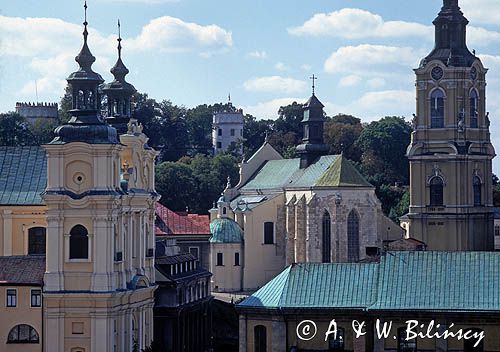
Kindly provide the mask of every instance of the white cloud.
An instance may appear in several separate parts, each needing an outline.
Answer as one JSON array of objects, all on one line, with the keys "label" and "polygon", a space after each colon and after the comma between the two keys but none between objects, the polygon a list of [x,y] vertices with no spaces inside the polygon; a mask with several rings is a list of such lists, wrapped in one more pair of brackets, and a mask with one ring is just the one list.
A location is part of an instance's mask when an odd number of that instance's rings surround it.
[{"label": "white cloud", "polygon": [[366,44],[355,46],[350,46],[342,47],[330,55],[324,65],[325,71],[331,73],[343,73],[358,74],[362,73],[369,74],[376,74],[381,71],[386,73],[393,71],[396,67],[399,69],[403,68],[405,71],[409,71],[408,67],[416,66],[419,57],[421,57],[417,51],[409,47],[400,47]]},{"label": "white cloud", "polygon": [[259,77],[248,80],[244,83],[244,88],[249,91],[263,92],[278,93],[296,93],[304,91],[306,88],[306,84],[304,81],[278,76],[269,76],[265,77]]},{"label": "white cloud", "polygon": [[257,104],[243,107],[244,111],[254,116],[258,119],[274,119],[278,118],[278,112],[280,107],[288,105],[294,102],[303,103],[307,102],[307,98],[280,98],[269,101],[259,103]]},{"label": "white cloud", "polygon": [[312,66],[308,64],[303,64],[301,67],[302,70],[306,71],[310,71],[312,68]]},{"label": "white cloud", "polygon": [[286,71],[290,69],[291,68],[287,65],[281,62],[279,62],[274,66],[275,68],[276,69],[280,71]]},{"label": "white cloud", "polygon": [[461,0],[460,5],[467,18],[473,22],[491,24],[498,24],[500,21],[500,12],[498,11],[500,3],[499,0]]},{"label": "white cloud", "polygon": [[365,10],[353,8],[345,8],[328,14],[324,13],[316,14],[302,25],[297,27],[289,28],[288,32],[293,35],[307,35],[318,36],[323,35],[332,36],[350,39],[381,37],[427,36],[432,36],[432,27],[417,23],[398,21],[384,21],[382,17]]},{"label": "white cloud", "polygon": [[[28,82],[23,82],[18,94],[26,94],[34,92],[35,80],[38,84],[38,90],[40,94],[53,94],[62,95],[64,86],[64,78],[60,74],[68,74],[77,68],[74,58],[82,45],[82,26],[54,18],[27,18],[0,16],[0,56],[23,57],[30,59],[29,67],[32,71],[34,77]],[[193,23],[188,23],[174,17],[161,17],[153,20],[143,28],[138,37],[124,40],[124,47],[128,52],[150,50],[177,52],[195,52],[205,57],[224,50],[232,46],[232,33],[215,25],[203,26]],[[97,72],[103,73],[108,71],[116,59],[116,35],[105,35],[89,27],[89,45],[93,54],[97,58],[94,68]]]},{"label": "white cloud", "polygon": [[339,86],[344,87],[350,87],[354,86],[358,84],[362,81],[362,78],[360,76],[356,75],[349,75],[341,78],[339,82]]},{"label": "white cloud", "polygon": [[415,110],[415,95],[414,91],[396,90],[387,90],[383,91],[367,92],[358,98],[347,104],[337,104],[329,102],[325,103],[325,111],[332,116],[340,113],[353,115],[361,119],[365,122],[369,122],[374,121],[386,116],[399,115],[403,114],[406,117],[410,116]]},{"label": "white cloud", "polygon": [[251,52],[247,55],[249,56],[256,59],[266,59],[267,57],[267,52],[265,51],[257,51],[259,50]]},{"label": "white cloud", "polygon": [[194,23],[185,22],[180,19],[168,16],[164,16],[152,20],[145,26],[137,37],[128,41],[129,45],[132,50],[158,50],[164,52],[188,52],[197,51],[202,54],[218,52],[226,50],[233,45],[232,37],[232,33],[216,25],[210,25],[204,26]]}]

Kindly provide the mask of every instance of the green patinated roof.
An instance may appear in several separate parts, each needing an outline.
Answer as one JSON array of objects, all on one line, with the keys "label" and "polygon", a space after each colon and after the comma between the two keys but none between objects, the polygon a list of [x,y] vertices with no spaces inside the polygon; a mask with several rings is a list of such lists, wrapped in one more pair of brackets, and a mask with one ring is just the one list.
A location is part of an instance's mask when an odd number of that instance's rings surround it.
[{"label": "green patinated roof", "polygon": [[355,187],[359,186],[368,187],[373,187],[359,172],[351,163],[351,162],[341,154],[334,162],[331,166],[322,176],[316,184],[316,186],[323,186],[346,187]]},{"label": "green patinated roof", "polygon": [[319,308],[324,307],[347,308],[361,308],[370,304],[375,300],[377,283],[377,264],[339,264],[333,265],[308,263],[310,264],[295,264],[289,267],[283,272],[254,294],[242,302],[239,306],[243,307],[262,308]]},{"label": "green patinated roof", "polygon": [[500,311],[500,253],[496,252],[390,252],[381,258],[380,263],[340,264],[296,264],[288,268],[265,286],[240,304],[241,308],[265,309],[288,308],[324,309],[349,308],[378,311],[418,310],[425,311],[463,312]]},{"label": "green patinated roof", "polygon": [[210,243],[241,243],[243,239],[243,235],[242,231],[240,227],[234,220],[227,218],[214,219],[210,224],[210,231],[212,235],[210,239]]},{"label": "green patinated roof", "polygon": [[42,148],[37,146],[21,147],[10,147],[2,146],[0,149],[0,205],[43,205],[44,203],[40,196],[41,193],[45,191],[47,179],[47,173],[46,156],[45,152]]},{"label": "green patinated roof", "polygon": [[316,186],[321,187],[372,187],[346,158],[341,155],[328,155],[322,157],[316,162],[304,169],[300,169],[300,158],[267,161],[252,177],[242,188],[242,191],[259,189],[260,190],[271,189],[312,187]]}]

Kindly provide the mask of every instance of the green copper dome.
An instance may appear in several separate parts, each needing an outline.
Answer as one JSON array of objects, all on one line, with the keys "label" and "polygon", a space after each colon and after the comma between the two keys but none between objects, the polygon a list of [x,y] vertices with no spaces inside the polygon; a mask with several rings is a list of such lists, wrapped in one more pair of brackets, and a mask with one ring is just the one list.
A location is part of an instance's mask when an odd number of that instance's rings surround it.
[{"label": "green copper dome", "polygon": [[241,243],[243,240],[243,235],[242,231],[240,227],[234,220],[227,218],[221,218],[213,220],[210,225],[210,229],[212,236],[210,239],[210,243]]}]

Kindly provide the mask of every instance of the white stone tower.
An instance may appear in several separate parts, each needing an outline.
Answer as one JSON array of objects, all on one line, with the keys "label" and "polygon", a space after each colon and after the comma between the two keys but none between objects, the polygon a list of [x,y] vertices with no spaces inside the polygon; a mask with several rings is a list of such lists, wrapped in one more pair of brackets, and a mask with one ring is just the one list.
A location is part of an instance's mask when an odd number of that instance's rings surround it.
[{"label": "white stone tower", "polygon": [[241,156],[243,153],[243,134],[244,120],[243,111],[234,107],[229,98],[229,102],[226,109],[215,113],[213,117],[213,131],[212,136],[214,155],[230,150],[237,151]]}]

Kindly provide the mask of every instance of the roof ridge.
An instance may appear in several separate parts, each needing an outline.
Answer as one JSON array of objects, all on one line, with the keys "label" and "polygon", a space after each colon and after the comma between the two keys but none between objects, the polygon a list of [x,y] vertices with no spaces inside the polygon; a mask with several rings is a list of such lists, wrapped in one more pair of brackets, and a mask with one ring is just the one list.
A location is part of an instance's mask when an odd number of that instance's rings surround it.
[{"label": "roof ridge", "polygon": [[285,272],[288,270],[288,272],[286,276],[286,279],[284,280],[277,306],[280,307],[282,306],[282,302],[284,298],[285,290],[289,289],[288,288],[288,282],[290,279],[291,273],[294,266],[299,266],[300,268],[300,264],[296,263],[292,263],[294,264],[289,265]]}]

